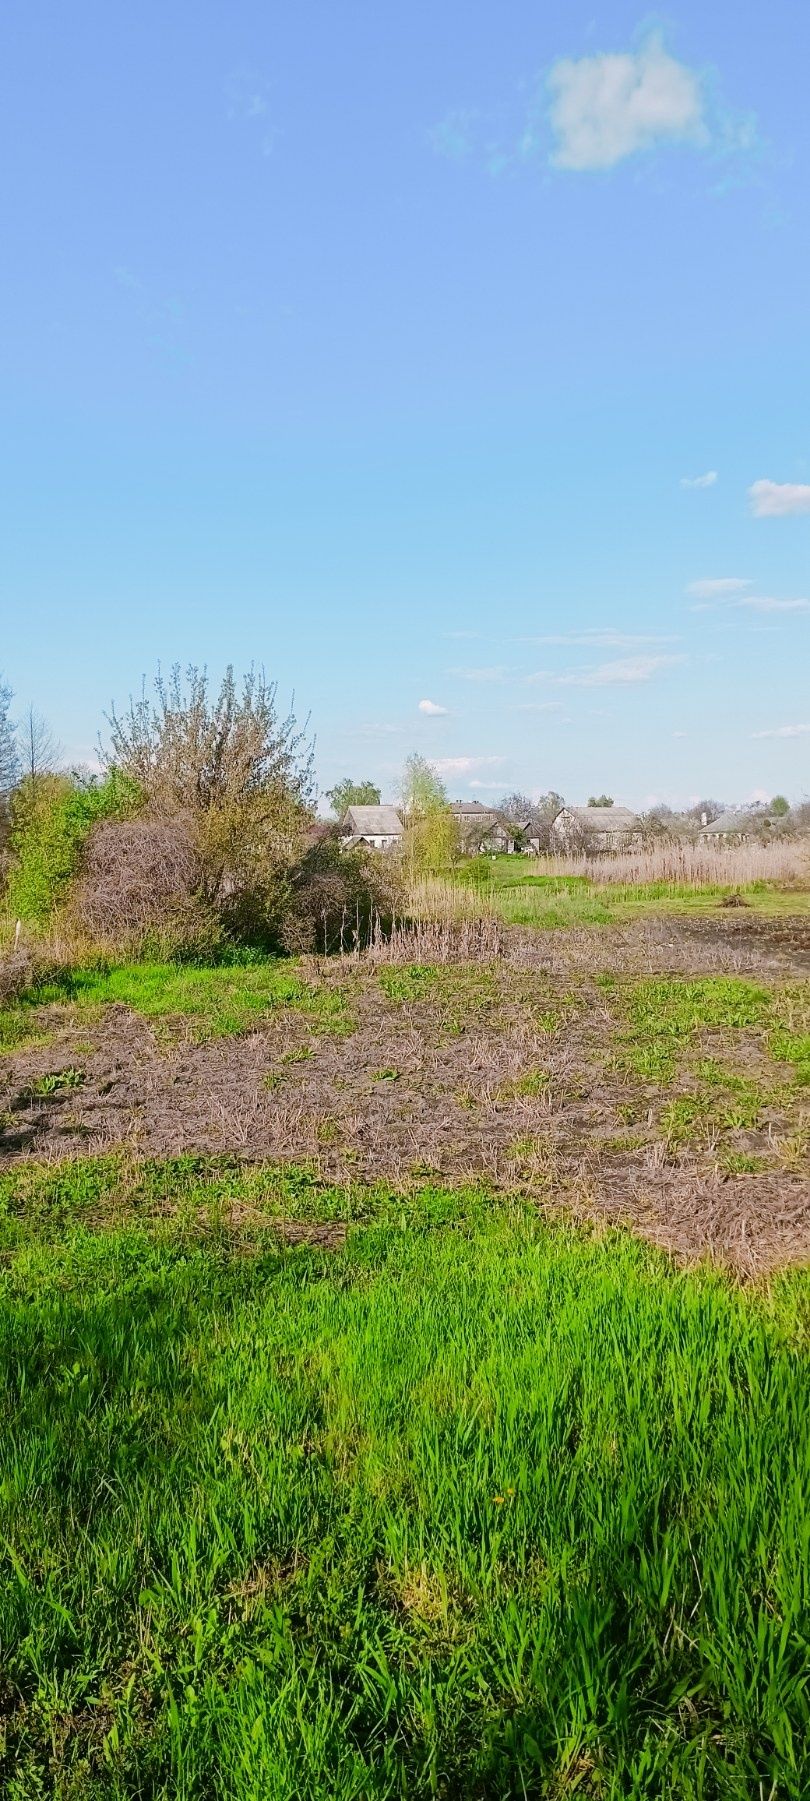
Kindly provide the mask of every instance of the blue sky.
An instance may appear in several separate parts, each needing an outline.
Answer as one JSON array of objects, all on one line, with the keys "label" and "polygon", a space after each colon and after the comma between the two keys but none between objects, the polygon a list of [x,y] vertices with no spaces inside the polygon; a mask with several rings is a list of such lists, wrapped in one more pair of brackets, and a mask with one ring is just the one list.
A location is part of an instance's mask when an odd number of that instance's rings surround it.
[{"label": "blue sky", "polygon": [[0,88],[2,182],[0,664],[18,699],[45,712],[71,758],[88,758],[109,700],[122,701],[159,662],[263,663],[316,729],[319,780],[374,777],[388,794],[410,749],[436,759],[454,795],[556,787],[574,801],[602,787],[630,802],[810,792],[810,331],[810,113],[806,102],[810,15],[801,0],[717,0],[654,16],[613,0],[596,12],[515,0],[298,0],[297,5],[31,3],[6,12]]}]

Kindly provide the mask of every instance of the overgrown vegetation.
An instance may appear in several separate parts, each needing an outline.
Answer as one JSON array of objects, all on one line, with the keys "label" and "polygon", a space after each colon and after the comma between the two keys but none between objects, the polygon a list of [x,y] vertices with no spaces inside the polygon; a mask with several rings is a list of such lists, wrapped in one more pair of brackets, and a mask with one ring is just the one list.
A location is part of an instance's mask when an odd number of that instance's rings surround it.
[{"label": "overgrown vegetation", "polygon": [[[193,668],[112,718],[108,774],[95,780],[53,775],[31,724],[27,775],[12,774],[9,951],[0,964],[0,1717],[0,1789],[13,1800],[347,1801],[580,1795],[595,1801],[798,1801],[810,1790],[808,1658],[808,1274],[762,1277],[806,1252],[810,1038],[807,984],[766,954],[743,975],[712,963],[718,928],[747,922],[718,903],[802,911],[802,850],[786,841],[725,849],[667,844],[621,859],[459,859],[457,830],[436,773],[415,757],[406,770],[403,860],[343,852],[334,827],[313,829],[308,745],[262,676],[212,691]],[[715,918],[659,921],[659,943],[624,932],[508,933],[507,924],[602,926],[656,909],[715,913]],[[521,815],[527,837],[549,828],[556,796]],[[630,1217],[651,1244],[611,1228]],[[652,1243],[693,1262],[679,1273]],[[758,1280],[737,1288],[720,1266]],[[697,962],[694,926],[710,927]]]},{"label": "overgrown vegetation", "polygon": [[39,926],[48,920],[66,899],[80,866],[82,854],[94,829],[104,821],[125,820],[138,810],[142,797],[136,782],[113,768],[105,780],[75,780],[68,776],[51,774],[26,776],[15,790],[11,800],[10,844],[12,855],[6,902],[12,915]]},{"label": "overgrown vegetation", "polygon": [[371,918],[390,913],[393,871],[360,851],[346,857],[333,838],[312,837],[312,750],[292,714],[279,715],[275,686],[253,670],[239,687],[230,668],[214,692],[205,671],[191,666],[183,677],[177,668],[110,720],[105,779],[53,774],[33,767],[11,794],[10,867],[6,899],[9,915],[35,931],[76,941],[79,959],[97,954],[215,960],[235,944],[278,950],[333,950],[352,934],[368,937]]}]

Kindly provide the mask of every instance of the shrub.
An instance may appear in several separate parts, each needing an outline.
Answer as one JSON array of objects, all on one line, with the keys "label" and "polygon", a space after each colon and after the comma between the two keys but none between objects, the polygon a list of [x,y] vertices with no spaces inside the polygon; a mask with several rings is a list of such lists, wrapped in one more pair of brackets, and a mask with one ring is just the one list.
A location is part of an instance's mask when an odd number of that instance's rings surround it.
[{"label": "shrub", "polygon": [[34,962],[29,949],[22,947],[16,947],[4,957],[0,958],[0,1006],[12,1005],[31,984],[34,978]]},{"label": "shrub", "polygon": [[145,952],[165,957],[209,957],[215,955],[222,943],[222,927],[216,911],[200,894],[200,865],[193,834],[187,821],[142,819],[128,821],[106,820],[93,829],[86,846],[72,908],[77,924],[93,939],[134,955]]},{"label": "shrub", "polygon": [[146,693],[121,716],[111,714],[108,762],[136,781],[151,817],[172,821],[182,818],[192,833],[199,864],[199,892],[231,937],[270,948],[277,944],[290,899],[292,874],[301,856],[310,817],[309,805],[312,789],[312,752],[292,713],[283,719],[277,710],[275,685],[252,669],[239,688],[230,667],[214,693],[205,670],[190,665],[184,679],[178,668],[154,681],[151,701]]},{"label": "shrub", "polygon": [[106,818],[121,818],[133,813],[140,802],[136,784],[112,770],[104,780],[79,781],[76,777],[48,774],[24,778],[12,796],[10,837],[12,860],[8,884],[7,903],[12,915],[37,924],[44,923],[65,900],[81,859],[82,850],[95,824]]},{"label": "shrub", "polygon": [[319,951],[326,953],[369,943],[377,924],[386,933],[399,905],[399,862],[392,855],[359,851],[346,852],[332,839],[323,839],[309,850],[294,873],[290,888],[289,901],[280,936],[282,947],[292,953]]}]

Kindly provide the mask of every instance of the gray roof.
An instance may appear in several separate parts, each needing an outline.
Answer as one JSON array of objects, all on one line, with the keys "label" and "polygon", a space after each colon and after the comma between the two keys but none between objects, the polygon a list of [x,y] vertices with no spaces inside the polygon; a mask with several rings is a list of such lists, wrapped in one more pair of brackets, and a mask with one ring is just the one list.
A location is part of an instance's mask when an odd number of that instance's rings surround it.
[{"label": "gray roof", "polygon": [[342,825],[354,835],[367,837],[390,836],[402,836],[403,826],[401,818],[395,807],[391,805],[357,805],[348,807]]},{"label": "gray roof", "polygon": [[728,808],[715,819],[702,828],[702,833],[706,835],[731,834],[742,834],[755,829],[768,819],[767,810],[751,810]]},{"label": "gray roof", "polygon": [[614,833],[619,835],[639,830],[639,822],[637,816],[628,808],[616,805],[609,807],[566,807],[556,817],[555,823],[568,817],[572,818],[585,828],[599,833]]}]

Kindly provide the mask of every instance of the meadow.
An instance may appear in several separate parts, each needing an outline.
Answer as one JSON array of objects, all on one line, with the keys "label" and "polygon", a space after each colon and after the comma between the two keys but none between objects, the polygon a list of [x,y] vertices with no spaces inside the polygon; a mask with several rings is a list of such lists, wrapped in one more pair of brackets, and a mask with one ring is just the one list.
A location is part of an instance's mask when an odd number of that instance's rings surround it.
[{"label": "meadow", "polygon": [[[0,1009],[0,1791],[14,1801],[326,1801],[518,1800],[799,1801],[810,1791],[810,1532],[804,1489],[810,1460],[810,1020],[805,896],[794,870],[775,887],[739,859],[720,886],[640,869],[620,882],[502,859],[369,948],[330,958],[238,956],[215,967],[59,957]],[[508,925],[528,893],[548,931]]]},{"label": "meadow", "polygon": [[[402,1796],[803,1797],[810,1781],[807,1647],[808,1279],[797,1274],[744,1293],[713,1272],[682,1273],[627,1234],[544,1224],[527,1204],[479,1191],[338,1191],[292,1173],[191,1160],[128,1168],[112,1159],[60,1168],[22,1166],[2,1177],[1,1628],[4,1657],[3,1791],[12,1801],[174,1796],[320,1801]],[[328,1249],[305,1235],[328,1218],[345,1224]]]},{"label": "meadow", "polygon": [[425,919],[493,917],[508,925],[529,926],[544,930],[560,927],[619,924],[655,912],[706,912],[724,900],[769,913],[806,914],[810,911],[810,862],[806,843],[800,839],[787,839],[767,844],[726,845],[670,842],[596,859],[580,855],[482,857],[459,865],[454,872],[441,877],[424,877],[414,883],[411,900],[414,912]]}]

